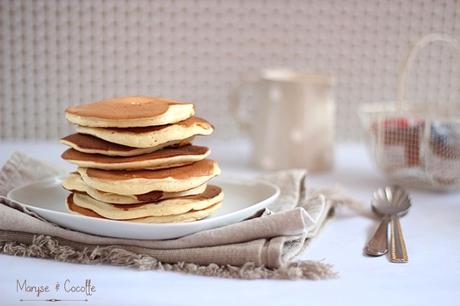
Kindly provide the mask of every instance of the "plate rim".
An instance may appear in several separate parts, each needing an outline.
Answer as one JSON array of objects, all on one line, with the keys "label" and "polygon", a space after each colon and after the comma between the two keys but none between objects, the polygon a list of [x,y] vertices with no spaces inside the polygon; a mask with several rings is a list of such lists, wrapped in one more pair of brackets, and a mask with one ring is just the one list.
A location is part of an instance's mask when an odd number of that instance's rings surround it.
[{"label": "plate rim", "polygon": [[273,194],[257,203],[235,211],[219,216],[199,220],[191,222],[167,223],[139,223],[126,221],[120,222],[119,220],[103,219],[87,216],[80,215],[43,208],[38,207],[28,204],[26,204],[11,198],[11,195],[18,190],[37,184],[55,181],[62,181],[67,174],[62,174],[44,178],[20,185],[9,191],[6,196],[8,200],[9,200],[24,206],[28,209],[52,213],[67,217],[78,219],[95,219],[111,225],[129,224],[130,226],[149,227],[162,227],[166,228],[171,227],[179,228],[197,226],[211,222],[217,222],[225,218],[231,218],[232,216],[250,209],[258,207],[265,207],[267,202],[276,200],[280,194],[280,188],[275,184],[259,178],[252,178],[232,176],[230,177],[219,177],[214,180],[236,185],[235,180],[240,185],[245,184],[261,184],[269,187],[273,189]]}]

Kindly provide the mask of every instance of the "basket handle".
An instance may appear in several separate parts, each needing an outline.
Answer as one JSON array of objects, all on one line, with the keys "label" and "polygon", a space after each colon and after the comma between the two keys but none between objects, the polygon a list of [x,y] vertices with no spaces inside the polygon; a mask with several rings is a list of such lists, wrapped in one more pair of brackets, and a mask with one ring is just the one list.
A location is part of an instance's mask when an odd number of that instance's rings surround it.
[{"label": "basket handle", "polygon": [[405,101],[406,89],[405,85],[407,77],[409,70],[412,66],[414,61],[421,49],[427,45],[432,42],[443,42],[448,44],[456,50],[460,60],[460,45],[458,41],[446,35],[442,34],[433,33],[423,37],[417,42],[413,45],[401,67],[400,72],[398,78],[398,92],[397,101],[399,110],[400,112]]}]

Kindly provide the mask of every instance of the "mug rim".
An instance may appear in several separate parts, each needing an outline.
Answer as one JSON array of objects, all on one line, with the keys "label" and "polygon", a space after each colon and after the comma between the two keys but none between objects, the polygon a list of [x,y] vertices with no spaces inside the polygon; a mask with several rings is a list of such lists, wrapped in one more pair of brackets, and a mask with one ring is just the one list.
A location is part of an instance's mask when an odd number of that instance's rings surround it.
[{"label": "mug rim", "polygon": [[335,85],[336,81],[333,75],[324,73],[310,72],[291,69],[273,68],[268,69],[261,70],[261,79],[263,80],[279,82],[296,83],[302,83],[306,82],[313,83],[328,85]]}]

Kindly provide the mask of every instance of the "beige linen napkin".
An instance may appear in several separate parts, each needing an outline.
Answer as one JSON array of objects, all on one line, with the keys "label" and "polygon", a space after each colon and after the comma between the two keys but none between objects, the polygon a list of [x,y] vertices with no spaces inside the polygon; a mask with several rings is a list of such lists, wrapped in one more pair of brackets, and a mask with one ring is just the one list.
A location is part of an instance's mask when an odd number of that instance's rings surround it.
[{"label": "beige linen napkin", "polygon": [[17,186],[42,178],[56,175],[58,171],[41,161],[34,159],[16,151],[0,171],[0,251],[6,254],[50,258],[62,261],[86,263],[104,263],[138,267],[142,269],[159,269],[214,276],[251,279],[264,278],[295,279],[318,279],[334,277],[335,273],[331,270],[331,266],[322,262],[308,261],[294,261],[295,257],[301,253],[308,244],[309,240],[317,235],[320,228],[330,214],[334,204],[321,194],[310,194],[306,188],[306,174],[304,170],[292,170],[273,173],[262,178],[281,187],[281,194],[277,201],[267,210],[248,220],[216,229],[207,230],[177,239],[167,240],[137,240],[103,237],[84,233],[64,228],[49,222],[17,203],[10,201],[6,198],[7,192]]}]

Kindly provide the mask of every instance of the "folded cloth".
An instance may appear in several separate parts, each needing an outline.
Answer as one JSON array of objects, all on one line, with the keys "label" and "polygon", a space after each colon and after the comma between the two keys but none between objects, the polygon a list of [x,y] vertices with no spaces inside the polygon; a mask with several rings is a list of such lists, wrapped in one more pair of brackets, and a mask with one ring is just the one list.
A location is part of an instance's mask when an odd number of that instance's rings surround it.
[{"label": "folded cloth", "polygon": [[45,220],[21,205],[7,199],[6,194],[14,187],[36,180],[58,174],[57,170],[41,161],[34,159],[16,151],[0,171],[0,252],[7,254],[51,258],[62,261],[86,263],[104,263],[138,267],[142,269],[159,269],[214,276],[251,279],[264,278],[293,279],[318,279],[336,277],[330,266],[322,261],[293,261],[307,246],[311,238],[315,237],[332,210],[334,204],[321,194],[308,192],[306,185],[306,170],[291,170],[272,173],[261,178],[280,186],[281,195],[269,209],[245,221],[215,229],[207,230],[172,240],[139,240],[104,237],[67,229]]}]

